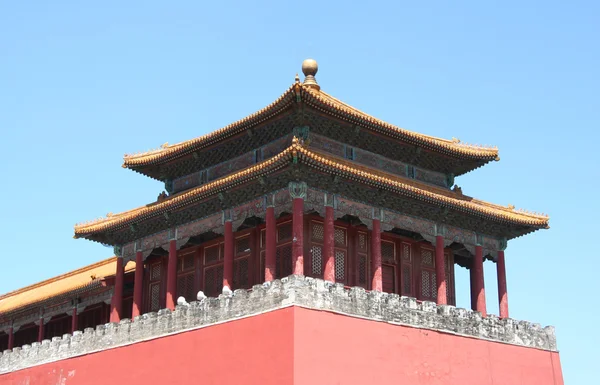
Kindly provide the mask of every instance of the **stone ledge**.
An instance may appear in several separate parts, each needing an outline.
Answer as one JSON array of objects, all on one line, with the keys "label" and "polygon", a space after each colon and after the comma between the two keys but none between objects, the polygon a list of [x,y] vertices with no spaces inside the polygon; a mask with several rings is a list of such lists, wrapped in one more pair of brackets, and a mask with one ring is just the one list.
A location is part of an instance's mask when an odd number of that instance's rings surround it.
[{"label": "stone ledge", "polygon": [[291,276],[273,282],[256,285],[250,290],[237,290],[231,295],[221,295],[217,298],[207,298],[202,301],[179,306],[173,311],[166,309],[138,316],[133,320],[125,319],[118,323],[111,323],[68,334],[6,351],[0,355],[0,374],[14,371],[46,363],[101,351],[251,316],[295,305],[309,309],[320,310],[371,320],[428,329],[447,333],[551,351],[557,351],[554,328],[550,326],[543,328],[538,324],[510,319],[501,319],[492,315],[482,319],[481,313],[445,305],[437,306],[432,302],[418,302],[413,298],[378,292],[368,292],[361,288],[346,289],[342,284],[333,284],[322,280],[298,276]]}]

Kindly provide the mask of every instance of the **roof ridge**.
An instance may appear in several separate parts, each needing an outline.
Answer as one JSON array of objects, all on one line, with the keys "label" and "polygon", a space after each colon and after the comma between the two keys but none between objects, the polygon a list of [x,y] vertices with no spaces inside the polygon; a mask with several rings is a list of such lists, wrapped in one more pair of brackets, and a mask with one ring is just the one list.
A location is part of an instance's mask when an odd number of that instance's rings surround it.
[{"label": "roof ridge", "polygon": [[108,264],[114,261],[118,257],[114,256],[94,263],[54,277],[23,287],[19,289],[8,292],[4,294],[0,295],[0,301],[9,297],[23,293],[60,280],[66,278],[70,277],[88,270]]}]

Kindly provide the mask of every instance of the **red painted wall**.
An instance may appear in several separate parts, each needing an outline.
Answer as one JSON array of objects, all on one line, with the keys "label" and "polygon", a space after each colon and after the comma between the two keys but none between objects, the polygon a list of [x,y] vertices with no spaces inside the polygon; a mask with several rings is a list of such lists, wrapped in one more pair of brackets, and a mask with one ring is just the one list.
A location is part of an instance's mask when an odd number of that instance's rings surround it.
[{"label": "red painted wall", "polygon": [[378,384],[504,384],[563,385],[558,354],[544,351],[461,337],[431,331],[392,325],[295,307],[142,343],[39,366],[0,376],[0,384],[18,385],[25,384],[97,385],[118,384],[138,385],[195,383],[210,384],[326,384]]},{"label": "red painted wall", "polygon": [[[135,385],[196,383],[201,384],[293,384],[293,307],[258,316],[128,346],[39,366],[0,376],[0,384],[5,385],[78,385],[93,385],[122,384]],[[270,338],[264,338],[268,332]]]},{"label": "red painted wall", "polygon": [[563,381],[558,354],[545,351],[462,337],[426,330],[393,325],[298,308],[295,312],[294,355],[294,385],[323,384],[412,384],[458,384],[465,385],[510,384],[562,385]]}]

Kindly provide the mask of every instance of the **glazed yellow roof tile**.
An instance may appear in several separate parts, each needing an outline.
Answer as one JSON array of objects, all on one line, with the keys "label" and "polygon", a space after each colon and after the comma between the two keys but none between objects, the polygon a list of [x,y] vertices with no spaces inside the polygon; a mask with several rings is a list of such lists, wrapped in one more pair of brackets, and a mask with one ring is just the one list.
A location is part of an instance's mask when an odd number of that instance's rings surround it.
[{"label": "glazed yellow roof tile", "polygon": [[295,83],[275,101],[266,107],[247,117],[208,134],[186,141],[171,145],[165,144],[161,148],[138,154],[125,155],[123,168],[132,168],[164,162],[190,153],[194,151],[208,146],[267,120],[284,110],[293,103],[296,98],[300,98],[315,108],[343,119],[347,120],[351,118],[361,122],[370,128],[374,129],[396,138],[431,150],[450,155],[476,159],[489,160],[498,159],[498,149],[494,147],[485,147],[460,143],[459,141],[443,139],[414,132],[392,125],[363,112],[325,93],[303,85],[299,83]]},{"label": "glazed yellow roof tile", "polygon": [[[77,289],[84,288],[89,285],[99,282],[102,278],[114,275],[116,270],[116,256],[108,259],[95,263],[67,273],[20,289],[0,296],[0,314],[21,308]],[[127,272],[135,269],[135,262],[129,262],[125,267],[125,271]]]},{"label": "glazed yellow roof tile", "polygon": [[175,210],[236,186],[283,168],[295,157],[314,168],[326,170],[370,185],[375,185],[406,196],[433,204],[445,204],[454,209],[477,215],[483,215],[492,219],[506,221],[511,223],[543,228],[548,226],[548,216],[516,211],[512,206],[507,207],[490,203],[472,198],[453,191],[429,185],[424,183],[355,164],[349,161],[303,147],[295,137],[292,145],[274,157],[243,170],[206,184],[172,196],[161,202],[151,204],[119,214],[75,226],[75,237],[80,237],[126,226],[134,222],[139,222],[160,214],[165,210]]}]

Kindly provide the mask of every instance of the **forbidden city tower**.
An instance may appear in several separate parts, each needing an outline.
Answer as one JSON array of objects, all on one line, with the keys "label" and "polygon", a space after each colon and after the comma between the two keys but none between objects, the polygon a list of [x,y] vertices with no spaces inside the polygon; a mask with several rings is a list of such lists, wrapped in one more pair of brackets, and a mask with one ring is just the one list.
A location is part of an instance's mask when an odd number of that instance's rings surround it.
[{"label": "forbidden city tower", "polygon": [[[475,146],[409,131],[379,120],[329,95],[317,80],[318,65],[313,59],[302,63],[303,81],[298,78],[278,99],[256,113],[206,135],[144,153],[125,156],[123,167],[164,183],[165,189],[153,202],[125,212],[75,226],[75,237],[113,246],[116,256],[0,297],[0,384],[159,384],[195,382],[211,384],[563,384],[554,328],[509,318],[505,252],[509,240],[548,227],[548,217],[466,196],[454,179],[499,158],[497,148]],[[483,262],[494,263],[497,271],[499,315],[487,314]],[[471,309],[455,308],[455,268],[469,269]]]}]

